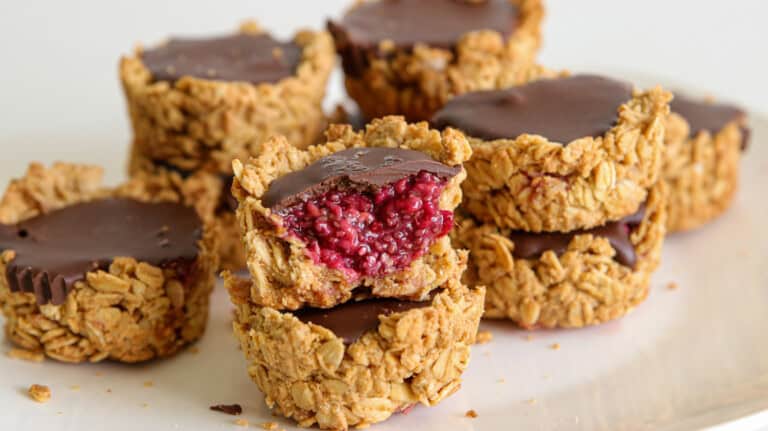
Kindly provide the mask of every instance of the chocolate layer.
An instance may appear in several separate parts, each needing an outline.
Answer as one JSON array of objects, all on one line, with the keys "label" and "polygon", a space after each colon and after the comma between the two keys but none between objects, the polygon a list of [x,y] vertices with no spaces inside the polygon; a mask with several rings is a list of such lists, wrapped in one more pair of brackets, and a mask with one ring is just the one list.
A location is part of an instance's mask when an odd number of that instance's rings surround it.
[{"label": "chocolate layer", "polygon": [[4,225],[0,231],[0,250],[15,250],[16,256],[7,266],[6,275],[10,290],[34,293],[39,304],[51,303],[57,305],[64,303],[75,282],[84,278],[86,272],[107,268],[115,257],[129,257],[161,267],[172,267],[183,273],[188,273],[198,254],[197,242],[202,236],[202,223],[193,209],[174,203],[144,203],[127,199],[105,199],[74,205],[23,221],[13,226]]},{"label": "chocolate layer", "polygon": [[[690,133],[692,137],[703,131],[707,131],[713,134],[718,132],[728,124],[735,121],[745,125],[746,113],[741,109],[732,105],[720,104],[689,98],[680,94],[676,94],[671,104],[671,110],[685,118],[690,127]],[[747,146],[750,133],[744,125],[743,130],[743,150]]]},{"label": "chocolate layer", "polygon": [[454,127],[463,131],[470,136],[486,140],[505,139],[514,139],[523,134],[541,135],[551,141],[565,144],[580,138],[602,136],[617,123],[619,107],[633,98],[633,87],[627,83],[592,75],[578,75],[570,77],[557,79],[544,79],[510,89],[470,93],[453,98],[431,121],[436,128]]},{"label": "chocolate layer", "polygon": [[545,251],[553,250],[558,256],[564,254],[570,243],[576,236],[587,234],[608,239],[616,253],[614,258],[619,264],[635,269],[637,258],[634,246],[630,240],[630,236],[633,230],[642,223],[645,215],[645,209],[642,205],[636,213],[616,222],[611,222],[596,228],[585,230],[580,230],[564,233],[532,233],[521,231],[512,231],[508,237],[514,244],[513,257],[521,259],[538,259]]},{"label": "chocolate layer", "polygon": [[367,66],[367,55],[379,56],[379,42],[389,41],[397,48],[407,50],[420,43],[438,48],[453,49],[463,35],[470,32],[480,30],[494,30],[507,37],[514,31],[518,17],[518,9],[508,0],[488,0],[480,2],[474,2],[463,0],[380,0],[365,2],[355,6],[338,22],[330,21],[328,26],[336,41],[337,50],[341,54],[345,71],[358,77]]},{"label": "chocolate layer", "polygon": [[406,149],[373,147],[375,148],[356,148],[344,150],[321,159],[302,170],[290,173],[273,181],[262,199],[264,206],[276,211],[297,202],[337,187],[351,187],[366,190],[374,190],[382,186],[424,171],[434,174],[443,179],[451,178],[461,172],[461,166],[449,167],[420,152]]},{"label": "chocolate layer", "polygon": [[174,82],[186,76],[209,80],[230,81],[241,81],[255,84],[262,83],[273,83],[293,75],[301,58],[301,48],[292,42],[287,43],[278,41],[267,35],[236,34],[229,36],[205,39],[171,39],[166,43],[156,48],[144,51],[141,56],[144,64],[150,71],[154,80]]},{"label": "chocolate layer", "polygon": [[295,316],[305,323],[312,323],[327,328],[347,344],[351,344],[367,331],[376,329],[379,324],[379,316],[385,316],[431,305],[431,301],[418,302],[381,298],[377,298],[354,302],[348,302],[330,309],[305,309],[294,312]]}]

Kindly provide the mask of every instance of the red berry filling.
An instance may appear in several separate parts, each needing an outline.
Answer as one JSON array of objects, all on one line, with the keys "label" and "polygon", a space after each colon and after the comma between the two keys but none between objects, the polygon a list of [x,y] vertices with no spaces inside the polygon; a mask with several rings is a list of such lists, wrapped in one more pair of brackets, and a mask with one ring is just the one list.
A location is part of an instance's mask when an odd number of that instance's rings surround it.
[{"label": "red berry filling", "polygon": [[279,211],[285,227],[294,235],[306,243],[308,254],[314,261],[345,272],[349,278],[356,279],[362,276],[376,276],[389,273],[405,267],[424,254],[435,240],[449,233],[453,223],[453,212],[439,209],[438,201],[447,181],[423,170],[417,174],[386,185],[375,191],[361,191],[353,189],[332,190]]}]

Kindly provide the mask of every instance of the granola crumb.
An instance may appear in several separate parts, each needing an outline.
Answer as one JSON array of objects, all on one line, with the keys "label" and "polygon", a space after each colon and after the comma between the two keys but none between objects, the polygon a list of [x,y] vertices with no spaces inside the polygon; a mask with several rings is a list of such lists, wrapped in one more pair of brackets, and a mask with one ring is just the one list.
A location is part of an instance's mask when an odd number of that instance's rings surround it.
[{"label": "granola crumb", "polygon": [[534,340],[534,336],[530,334],[529,334],[527,335],[526,335],[524,339],[529,342]]},{"label": "granola crumb", "polygon": [[45,357],[43,353],[38,351],[34,351],[16,348],[12,348],[11,350],[7,352],[7,356],[13,359],[18,359],[33,362],[42,362]]},{"label": "granola crumb", "polygon": [[497,384],[498,383],[502,384],[506,382],[504,378],[501,378],[497,380]]},{"label": "granola crumb", "polygon": [[667,289],[670,290],[675,290],[679,287],[677,283],[675,282],[671,282],[667,284]]},{"label": "granola crumb", "polygon": [[149,404],[147,403],[142,403],[141,406],[143,408],[148,408],[149,406]]},{"label": "granola crumb", "polygon": [[143,384],[143,386],[149,388],[154,386],[154,382],[152,381],[145,381]]},{"label": "granola crumb", "polygon": [[537,403],[537,399],[533,398],[526,400],[525,403],[531,405],[535,405]]},{"label": "granola crumb", "polygon": [[194,347],[194,346],[189,349],[189,350],[191,354],[195,354],[195,355],[199,353],[200,351],[198,347]]},{"label": "granola crumb", "polygon": [[80,390],[80,386],[78,385],[74,385],[70,386],[70,388],[72,391],[78,391]]},{"label": "granola crumb", "polygon": [[50,400],[51,396],[51,391],[49,387],[44,385],[32,384],[28,390],[28,393],[32,399],[39,403],[44,403]]},{"label": "granola crumb", "polygon": [[243,419],[238,419],[234,421],[235,425],[243,427],[247,427],[249,426],[249,422],[247,420]]},{"label": "granola crumb", "polygon": [[261,424],[261,428],[262,428],[265,430],[273,430],[277,429],[278,425],[276,422],[265,422]]},{"label": "granola crumb", "polygon": [[554,350],[559,350],[561,347],[559,343],[555,343],[551,345],[550,348]]},{"label": "granola crumb", "polygon": [[107,388],[106,391],[108,393],[112,393],[112,389],[111,388]]},{"label": "granola crumb", "polygon": [[476,418],[478,417],[478,413],[475,410],[471,409],[472,410],[468,410],[465,414],[466,417],[471,418]]},{"label": "granola crumb", "polygon": [[95,375],[97,377],[102,377],[104,374],[101,372],[96,372]]},{"label": "granola crumb", "polygon": [[485,344],[489,342],[493,339],[493,334],[489,331],[479,331],[476,338],[476,344]]}]

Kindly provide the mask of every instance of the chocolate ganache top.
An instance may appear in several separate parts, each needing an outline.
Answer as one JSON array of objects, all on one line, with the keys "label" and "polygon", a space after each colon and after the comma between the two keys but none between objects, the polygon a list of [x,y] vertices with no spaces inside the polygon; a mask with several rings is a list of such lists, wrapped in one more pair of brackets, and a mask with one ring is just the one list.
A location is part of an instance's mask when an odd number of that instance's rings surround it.
[{"label": "chocolate ganache top", "polygon": [[469,32],[481,30],[491,30],[496,31],[507,37],[514,31],[518,18],[518,9],[508,0],[490,0],[475,2],[464,0],[377,0],[363,2],[356,5],[338,22],[332,21],[328,22],[328,29],[333,34],[337,50],[341,56],[345,73],[351,76],[361,76],[368,65],[369,56],[377,57],[381,55],[379,48],[380,42],[387,41],[392,43],[395,48],[407,50],[420,43],[436,48],[453,49],[463,35]]},{"label": "chocolate ganache top", "polygon": [[633,98],[633,87],[627,83],[593,75],[577,75],[570,77],[555,79],[544,79],[509,89],[470,93],[453,98],[431,121],[436,128],[454,127],[473,137],[487,140],[504,139],[514,139],[523,134],[541,135],[549,140],[565,144],[580,138],[602,136],[617,123],[619,107]]},{"label": "chocolate ganache top", "polygon": [[[676,93],[671,105],[671,110],[685,118],[690,127],[690,133],[692,137],[703,131],[708,131],[713,134],[717,133],[729,123],[735,121],[744,122],[747,114],[741,109],[735,106],[724,104],[713,103],[702,100],[696,100]],[[742,149],[745,149],[748,143],[749,131],[744,125],[742,129],[744,135],[744,139]]]},{"label": "chocolate ganache top", "polygon": [[641,206],[637,212],[618,221],[608,223],[602,226],[586,230],[579,230],[565,233],[553,232],[532,233],[521,231],[512,231],[509,237],[514,244],[513,257],[521,259],[534,259],[540,257],[545,251],[552,250],[559,256],[565,252],[573,238],[579,235],[590,234],[594,236],[607,238],[616,253],[614,258],[618,263],[631,268],[635,268],[637,260],[634,246],[630,240],[630,236],[633,230],[642,223],[645,215],[645,207]]},{"label": "chocolate ganache top", "polygon": [[34,293],[39,304],[51,303],[55,305],[63,304],[75,281],[82,280],[87,272],[99,269],[106,269],[115,257],[128,257],[162,267],[173,266],[183,271],[193,264],[198,254],[197,241],[202,237],[202,223],[193,209],[174,203],[145,203],[128,199],[114,199],[110,198],[73,205],[11,225],[2,225],[0,232],[0,250],[15,250],[15,258],[7,264],[6,275],[11,290]]},{"label": "chocolate ganache top", "polygon": [[361,48],[375,49],[381,41],[391,41],[397,48],[409,48],[419,43],[440,48],[452,48],[465,33],[480,30],[493,30],[507,36],[514,30],[518,15],[516,7],[508,0],[489,0],[477,2],[462,0],[378,0],[363,2],[353,7],[341,20],[330,24],[335,33],[342,33],[346,42]]},{"label": "chocolate ganache top", "polygon": [[142,61],[152,74],[154,80],[174,82],[185,76],[211,80],[248,82],[253,84],[264,83],[273,83],[293,75],[300,61],[302,53],[301,48],[292,42],[280,42],[265,34],[257,35],[243,33],[235,35],[205,39],[170,39],[167,43],[141,53]]},{"label": "chocolate ganache top", "polygon": [[357,302],[351,301],[329,309],[320,309],[314,308],[304,309],[293,312],[295,316],[305,323],[312,323],[327,328],[344,341],[345,344],[351,344],[367,331],[378,328],[380,314],[384,316],[417,308],[422,308],[431,305],[431,301],[417,302],[385,298],[374,298]]},{"label": "chocolate ganache top", "polygon": [[462,171],[460,166],[451,167],[436,161],[424,153],[408,149],[373,147],[347,149],[325,157],[298,171],[287,174],[273,181],[262,198],[263,205],[273,210],[279,210],[297,202],[339,186],[374,190],[382,186],[421,172],[426,171],[444,179],[450,178]]}]

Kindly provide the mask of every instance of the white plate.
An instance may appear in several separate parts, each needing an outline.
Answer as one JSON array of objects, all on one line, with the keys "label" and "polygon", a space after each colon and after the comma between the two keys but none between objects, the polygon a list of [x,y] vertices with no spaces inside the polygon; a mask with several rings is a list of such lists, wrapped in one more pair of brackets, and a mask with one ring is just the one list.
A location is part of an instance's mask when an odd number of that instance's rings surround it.
[{"label": "white plate", "polygon": [[[768,232],[766,227],[768,176],[768,119],[752,118],[753,141],[743,163],[743,186],[734,205],[721,219],[699,231],[670,238],[665,247],[662,266],[655,277],[650,298],[632,314],[616,322],[582,330],[522,332],[505,323],[483,323],[495,336],[489,344],[476,346],[461,391],[433,409],[420,407],[374,427],[378,430],[531,430],[680,430],[727,424],[723,429],[755,429],[768,423],[768,399]],[[184,352],[174,359],[133,366],[106,364],[72,366],[53,362],[34,364],[0,356],[0,430],[195,430],[234,429],[234,417],[207,410],[213,404],[241,403],[245,410],[241,417],[254,424],[277,420],[282,428],[291,429],[292,422],[271,417],[256,386],[247,378],[245,363],[231,333],[229,302],[221,287],[215,292],[208,331],[197,347],[200,353]],[[33,383],[50,385],[54,396],[43,406],[26,397],[26,388]],[[88,158],[107,161],[117,170],[124,154],[100,147],[98,153],[89,153]],[[19,160],[1,160],[3,174],[21,172]],[[471,408],[480,415],[473,420],[464,416]],[[678,284],[676,291],[665,288],[670,281]],[[10,344],[0,341],[0,349],[9,350]],[[561,346],[559,350],[550,348],[555,342]]]}]

